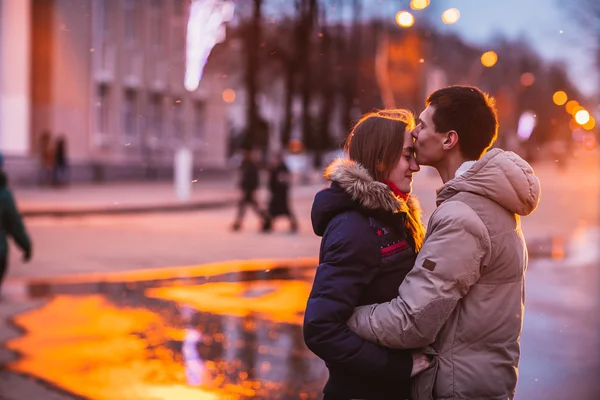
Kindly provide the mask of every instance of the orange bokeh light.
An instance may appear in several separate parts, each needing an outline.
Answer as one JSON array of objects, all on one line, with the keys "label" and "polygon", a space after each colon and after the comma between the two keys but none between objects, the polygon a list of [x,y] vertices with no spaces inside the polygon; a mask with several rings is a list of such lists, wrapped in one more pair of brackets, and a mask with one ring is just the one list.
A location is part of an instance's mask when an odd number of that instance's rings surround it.
[{"label": "orange bokeh light", "polygon": [[227,103],[232,103],[234,102],[236,98],[236,94],[234,90],[232,89],[227,89],[223,91],[222,95],[222,99]]},{"label": "orange bokeh light", "polygon": [[497,54],[493,51],[489,51],[484,53],[481,57],[481,63],[486,67],[490,67],[494,66],[497,62],[498,58]]},{"label": "orange bokeh light", "polygon": [[590,118],[587,123],[586,122],[583,126],[584,129],[589,131],[593,129],[594,129],[595,125],[596,125],[595,120],[591,115]]},{"label": "orange bokeh light", "polygon": [[396,14],[396,21],[399,26],[406,28],[410,27],[415,24],[414,23],[414,18],[411,13],[410,13],[406,11],[401,11]]},{"label": "orange bokeh light", "polygon": [[580,107],[578,102],[575,100],[571,100],[566,103],[565,108],[568,113],[572,115],[574,114],[577,107]]},{"label": "orange bokeh light", "polygon": [[429,6],[430,2],[430,0],[411,0],[410,7],[414,10],[420,10],[424,9]]},{"label": "orange bokeh light", "polygon": [[554,93],[553,97],[553,101],[556,105],[560,106],[564,105],[567,102],[568,98],[567,94],[563,91],[558,91]]},{"label": "orange bokeh light", "polygon": [[442,21],[446,24],[452,24],[456,23],[459,19],[460,17],[460,13],[458,9],[454,8],[450,8],[443,12],[442,17]]},{"label": "orange bokeh light", "polygon": [[535,77],[532,73],[528,72],[524,73],[523,73],[520,80],[522,85],[527,87],[533,85],[533,84],[535,81]]}]

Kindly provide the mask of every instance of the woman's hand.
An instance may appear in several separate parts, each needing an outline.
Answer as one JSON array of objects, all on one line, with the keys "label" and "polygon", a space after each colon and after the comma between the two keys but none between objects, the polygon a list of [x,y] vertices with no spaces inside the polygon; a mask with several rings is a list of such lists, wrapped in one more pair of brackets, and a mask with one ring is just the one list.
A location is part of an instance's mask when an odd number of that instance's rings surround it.
[{"label": "woman's hand", "polygon": [[429,367],[431,362],[430,363],[429,357],[425,354],[421,352],[417,351],[412,352],[413,361],[413,365],[411,374],[411,378],[415,376]]}]

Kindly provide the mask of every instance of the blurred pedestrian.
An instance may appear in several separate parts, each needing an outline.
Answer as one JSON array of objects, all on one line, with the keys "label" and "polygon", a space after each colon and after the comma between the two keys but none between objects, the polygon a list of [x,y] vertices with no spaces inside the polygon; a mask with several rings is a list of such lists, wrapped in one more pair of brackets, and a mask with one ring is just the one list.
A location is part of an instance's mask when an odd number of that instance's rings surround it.
[{"label": "blurred pedestrian", "polygon": [[67,149],[67,144],[65,136],[61,135],[56,141],[54,148],[53,171],[53,184],[56,186],[62,186],[68,184],[68,172]]},{"label": "blurred pedestrian", "polygon": [[54,152],[53,148],[52,137],[49,131],[43,131],[39,139],[39,160],[38,183],[40,186],[50,185],[52,181],[54,160]]},{"label": "blurred pedestrian", "polygon": [[253,150],[245,150],[243,154],[243,159],[240,168],[241,175],[239,185],[241,192],[241,198],[238,204],[237,214],[232,228],[235,232],[241,229],[247,205],[250,206],[261,220],[261,226],[264,228],[267,223],[268,218],[267,213],[260,208],[255,198],[255,193],[259,186],[259,169],[255,158],[255,154]]},{"label": "blurred pedestrian", "polygon": [[289,202],[289,190],[291,183],[291,174],[284,160],[282,153],[276,153],[271,161],[269,169],[269,179],[268,183],[270,192],[270,196],[268,208],[268,219],[263,230],[268,231],[272,230],[272,226],[275,219],[280,216],[285,216],[289,219],[291,232],[296,233],[298,229],[297,220],[290,207]]},{"label": "blurred pedestrian", "polygon": [[411,377],[428,367],[429,363],[426,355],[416,351],[391,349],[364,340],[348,329],[347,321],[357,306],[377,302],[388,302],[397,296],[397,288],[412,268],[424,238],[425,229],[420,220],[420,206],[410,194],[413,173],[420,171],[414,157],[413,141],[410,132],[415,122],[409,111],[387,110],[367,114],[356,124],[347,142],[348,159],[338,158],[326,170],[325,176],[332,182],[330,187],[316,194],[311,215],[314,232],[322,238],[318,266],[311,293],[307,303],[303,326],[304,338],[308,348],[325,361],[329,371],[329,379],[324,387],[325,400],[369,399],[373,400],[406,399],[411,397]]},{"label": "blurred pedestrian", "polygon": [[23,252],[23,260],[26,262],[30,260],[32,252],[32,244],[24,226],[22,219],[18,211],[11,191],[8,186],[8,180],[4,171],[0,171],[0,288],[8,267],[8,244],[7,237],[11,236],[16,244]]}]

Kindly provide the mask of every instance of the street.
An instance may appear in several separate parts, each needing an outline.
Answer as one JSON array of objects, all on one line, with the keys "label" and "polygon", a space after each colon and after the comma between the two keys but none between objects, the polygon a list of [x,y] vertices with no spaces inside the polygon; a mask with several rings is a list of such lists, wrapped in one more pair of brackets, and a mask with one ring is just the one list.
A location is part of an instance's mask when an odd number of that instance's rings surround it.
[{"label": "street", "polygon": [[[312,196],[324,184],[318,183],[294,189],[294,209],[300,219],[300,233],[291,235],[287,221],[277,221],[274,234],[259,234],[259,221],[249,210],[243,231],[235,233],[229,229],[236,209],[232,206],[209,210],[131,215],[28,218],[26,222],[35,243],[34,260],[22,265],[18,251],[12,248],[9,279],[4,290],[7,300],[0,303],[1,326],[0,371],[0,399],[223,399],[227,398],[318,399],[327,374],[324,365],[307,350],[301,337],[302,312],[311,286],[320,240],[312,232],[309,219]],[[598,163],[585,163],[561,173],[550,164],[536,168],[542,181],[542,200],[536,213],[523,219],[523,229],[530,248],[531,259],[527,276],[527,298],[517,399],[598,399],[600,304],[598,205],[599,182]],[[420,197],[427,218],[434,206],[434,192],[440,181],[425,170],[415,180],[415,193]]]}]

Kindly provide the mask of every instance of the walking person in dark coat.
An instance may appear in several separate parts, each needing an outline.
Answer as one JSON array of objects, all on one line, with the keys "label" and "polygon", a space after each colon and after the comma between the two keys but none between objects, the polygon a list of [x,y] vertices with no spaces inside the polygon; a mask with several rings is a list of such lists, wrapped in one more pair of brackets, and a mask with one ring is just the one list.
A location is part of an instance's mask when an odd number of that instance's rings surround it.
[{"label": "walking person in dark coat", "polygon": [[290,229],[293,234],[298,231],[298,225],[295,216],[291,210],[289,204],[289,190],[291,182],[291,177],[290,172],[285,163],[281,153],[277,153],[274,157],[272,164],[269,170],[269,183],[270,197],[268,209],[268,219],[263,231],[271,231],[274,219],[280,216],[287,216],[290,222]]},{"label": "walking person in dark coat", "polygon": [[31,258],[32,246],[31,241],[26,231],[21,217],[17,209],[11,192],[8,186],[6,174],[0,170],[0,287],[6,273],[8,265],[8,244],[7,237],[11,235],[14,241],[23,251],[23,259],[26,263]]},{"label": "walking person in dark coat", "polygon": [[384,110],[365,115],[355,126],[348,139],[346,146],[349,159],[336,159],[326,170],[325,177],[332,182],[330,187],[316,194],[311,215],[314,232],[322,238],[318,266],[306,308],[303,330],[305,342],[310,350],[324,360],[329,370],[329,379],[324,387],[325,400],[369,399],[373,400],[410,399],[411,378],[429,366],[427,355],[411,350],[398,351],[365,341],[349,329],[346,323],[356,307],[375,300],[388,301],[397,296],[397,285],[402,282],[413,265],[424,238],[424,227],[420,220],[420,211],[417,201],[410,194],[413,173],[420,170],[414,159],[413,141],[410,132],[414,125],[414,119],[409,112],[402,110]]},{"label": "walking person in dark coat", "polygon": [[66,184],[68,181],[68,174],[67,151],[67,144],[65,136],[60,136],[57,140],[55,145],[54,152],[53,175],[53,184],[56,186],[60,186]]},{"label": "walking person in dark coat", "polygon": [[246,207],[249,206],[254,210],[261,220],[261,225],[264,227],[268,218],[266,213],[262,210],[260,208],[255,198],[255,193],[259,186],[260,181],[259,176],[259,170],[256,162],[254,158],[254,153],[251,149],[244,152],[243,160],[240,167],[241,177],[239,186],[242,192],[242,196],[238,204],[238,208],[236,218],[232,228],[235,231],[240,230],[242,225],[245,213]]}]

